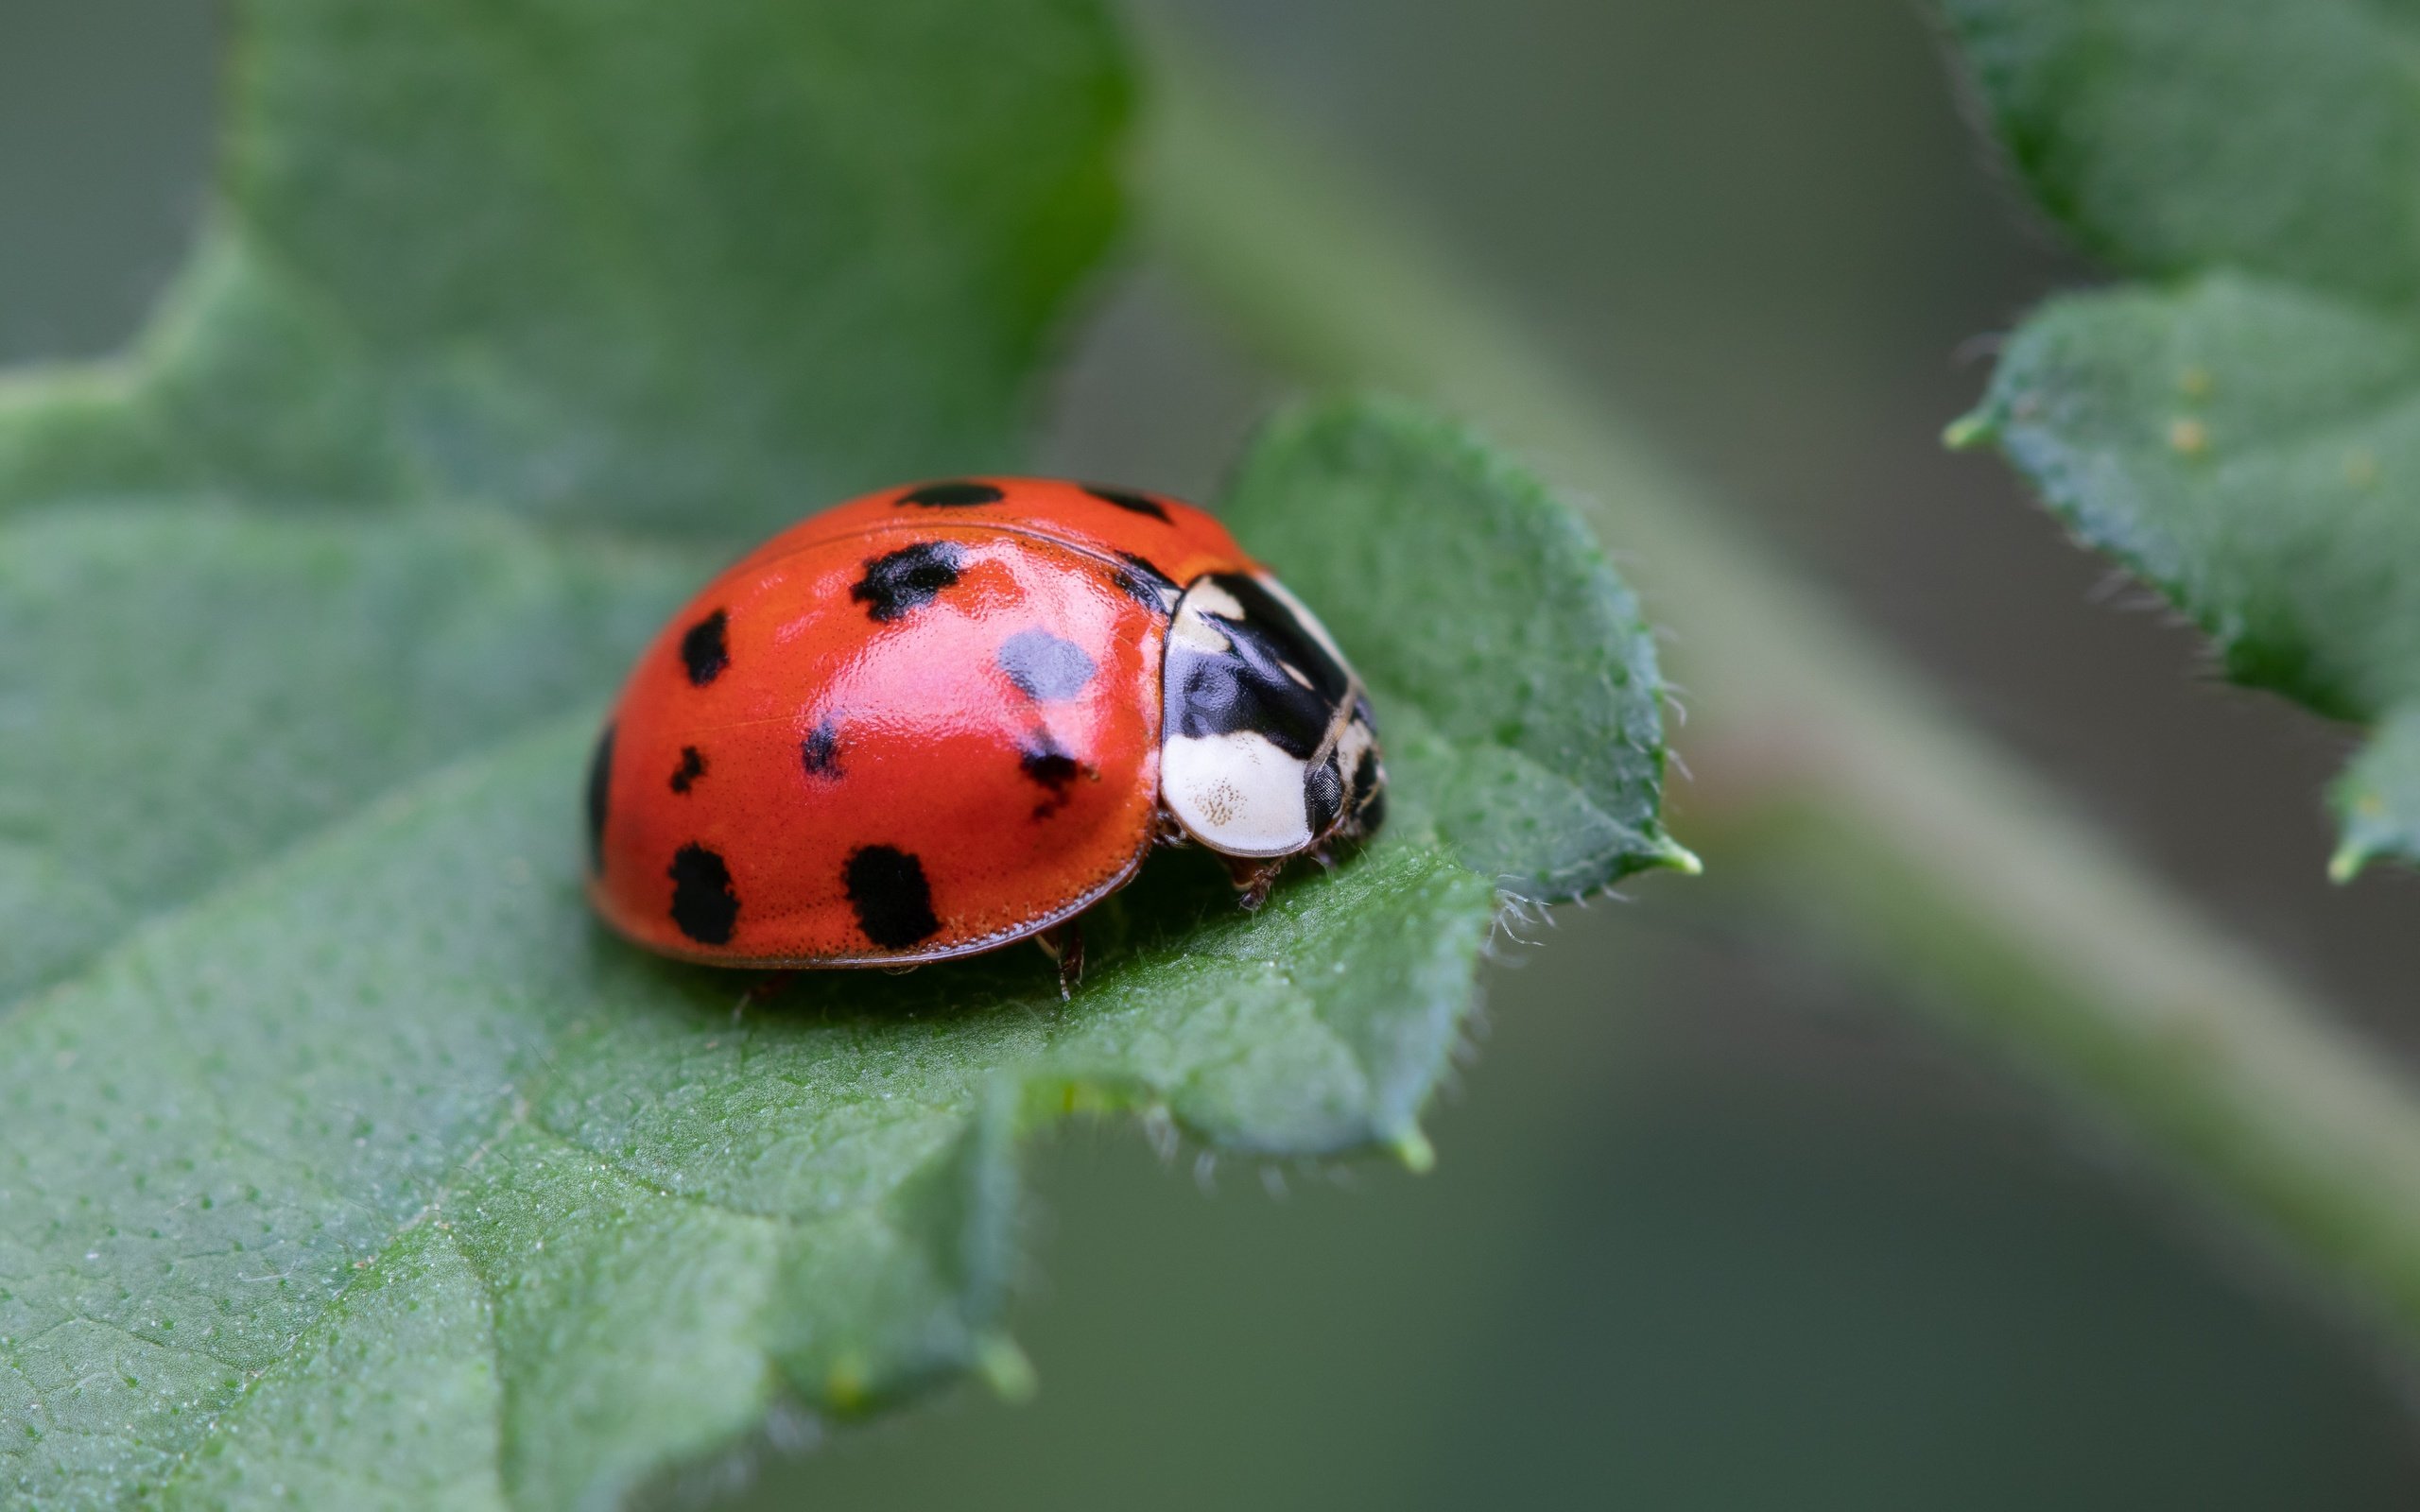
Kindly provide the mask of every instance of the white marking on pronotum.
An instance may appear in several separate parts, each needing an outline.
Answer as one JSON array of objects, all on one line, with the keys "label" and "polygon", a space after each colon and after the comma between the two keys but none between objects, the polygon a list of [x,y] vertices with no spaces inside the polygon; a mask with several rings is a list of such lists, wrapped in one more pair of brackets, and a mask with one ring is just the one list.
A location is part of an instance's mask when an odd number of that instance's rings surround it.
[{"label": "white marking on pronotum", "polygon": [[[1374,734],[1369,726],[1356,715],[1337,738],[1336,750],[1338,768],[1349,785],[1362,757],[1374,743]],[[1353,797],[1348,788],[1347,801]]]},{"label": "white marking on pronotum", "polygon": [[1229,650],[1231,640],[1210,618],[1214,615],[1233,623],[1241,623],[1248,617],[1240,602],[1231,593],[1206,578],[1199,581],[1181,596],[1169,634],[1172,641],[1213,655]]},{"label": "white marking on pronotum", "polygon": [[1256,731],[1238,731],[1223,735],[1175,738],[1167,742],[1162,756],[1162,791],[1169,811],[1193,837],[1221,852],[1247,857],[1288,855],[1312,843],[1304,797],[1307,767]]},{"label": "white marking on pronotum", "polygon": [[1290,611],[1301,626],[1320,645],[1337,664],[1350,672],[1351,664],[1324,626],[1312,611],[1276,578],[1269,574],[1257,574],[1254,579]]}]

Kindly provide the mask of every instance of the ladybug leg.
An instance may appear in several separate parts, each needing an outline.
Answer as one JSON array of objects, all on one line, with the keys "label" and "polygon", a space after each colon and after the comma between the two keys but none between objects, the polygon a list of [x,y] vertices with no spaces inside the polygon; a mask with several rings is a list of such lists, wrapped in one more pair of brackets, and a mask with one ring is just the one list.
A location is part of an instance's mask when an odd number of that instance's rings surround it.
[{"label": "ladybug leg", "polygon": [[1084,960],[1084,943],[1080,919],[1069,919],[1034,936],[1037,944],[1058,966],[1062,999],[1067,1001],[1072,999],[1075,988],[1080,983]]},{"label": "ladybug leg", "polygon": [[1227,862],[1231,877],[1238,891],[1238,904],[1248,911],[1255,911],[1265,903],[1286,862],[1284,857],[1263,860],[1229,856]]},{"label": "ladybug leg", "polygon": [[793,969],[767,972],[754,981],[741,995],[733,1011],[734,1023],[739,1022],[750,1008],[763,1006],[772,1002],[794,984],[798,974]]},{"label": "ladybug leg", "polygon": [[1084,940],[1080,920],[1070,920],[1063,926],[1063,937],[1059,956],[1060,985],[1063,1001],[1072,1000],[1076,987],[1080,984],[1085,958]]}]

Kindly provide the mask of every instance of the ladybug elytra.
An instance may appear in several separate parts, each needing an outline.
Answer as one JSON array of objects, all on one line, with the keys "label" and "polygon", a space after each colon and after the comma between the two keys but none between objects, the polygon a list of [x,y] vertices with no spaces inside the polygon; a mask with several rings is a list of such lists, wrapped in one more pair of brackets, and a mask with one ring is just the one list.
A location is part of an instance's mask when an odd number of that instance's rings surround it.
[{"label": "ladybug elytra", "polygon": [[1132,879],[1155,844],[1196,842],[1226,858],[1247,906],[1258,906],[1286,860],[1375,830],[1386,784],[1368,696],[1318,619],[1201,511],[1165,497],[1052,480],[964,479],[869,495],[816,515],[769,541],[710,583],[644,651],[597,742],[587,784],[592,901],[609,924],[640,945],[695,962],[753,968],[899,966],[965,955],[1040,936],[1069,982],[1081,966],[1076,916]]}]

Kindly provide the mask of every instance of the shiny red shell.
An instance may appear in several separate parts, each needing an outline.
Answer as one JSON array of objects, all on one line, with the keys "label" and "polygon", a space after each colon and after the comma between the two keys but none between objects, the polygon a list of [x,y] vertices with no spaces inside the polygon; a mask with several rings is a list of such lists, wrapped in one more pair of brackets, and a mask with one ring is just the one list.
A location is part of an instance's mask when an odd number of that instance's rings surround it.
[{"label": "shiny red shell", "polygon": [[712,581],[643,652],[598,742],[590,776],[591,901],[615,930],[648,948],[687,959],[735,966],[890,965],[972,954],[1028,936],[1075,915],[1132,878],[1157,835],[1162,654],[1172,592],[1203,573],[1251,571],[1253,564],[1213,518],[1173,500],[1057,481],[983,477],[887,491],[836,507],[774,538]]}]

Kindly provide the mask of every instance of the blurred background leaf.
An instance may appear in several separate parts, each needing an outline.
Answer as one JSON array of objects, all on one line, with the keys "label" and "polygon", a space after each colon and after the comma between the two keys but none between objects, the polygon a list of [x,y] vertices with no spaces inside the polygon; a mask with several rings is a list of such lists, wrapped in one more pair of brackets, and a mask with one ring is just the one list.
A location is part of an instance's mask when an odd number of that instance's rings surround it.
[{"label": "blurred background leaf", "polygon": [[2222,9],[2168,1],[2117,8],[2076,0],[1951,0],[1946,9],[1993,123],[2038,201],[2083,245],[2124,268],[2162,276],[2166,285],[2061,297],[2029,319],[2010,344],[1983,405],[1953,433],[1963,442],[1996,439],[2074,534],[2148,580],[2212,637],[2228,675],[2378,731],[2335,790],[2342,834],[2331,870],[2343,880],[2379,853],[2420,862],[2420,343],[2410,303],[2420,280],[2420,209],[2407,189],[2420,160],[2420,107],[2400,60],[2416,22],[2385,7],[2251,0]]},{"label": "blurred background leaf", "polygon": [[1016,454],[1037,369],[1075,284],[1105,249],[1118,216],[1114,154],[1129,87],[1107,23],[1088,0],[968,8],[949,0],[769,9],[749,0],[703,0],[672,17],[644,4],[530,3],[480,15],[305,0],[251,0],[239,11],[211,227],[138,366],[20,392],[0,407],[0,506],[78,495],[231,487],[253,503],[358,504],[418,497],[480,501],[585,526],[618,524],[745,541],[796,517],[798,498],[839,498],[901,478],[983,472]]}]

